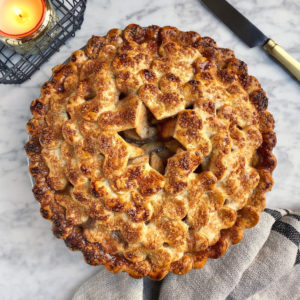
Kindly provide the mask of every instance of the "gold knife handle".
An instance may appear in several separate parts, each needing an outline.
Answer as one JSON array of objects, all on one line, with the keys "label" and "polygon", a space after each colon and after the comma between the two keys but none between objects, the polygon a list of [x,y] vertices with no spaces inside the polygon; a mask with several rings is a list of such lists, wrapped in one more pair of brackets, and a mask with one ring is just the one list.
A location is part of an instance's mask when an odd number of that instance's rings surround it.
[{"label": "gold knife handle", "polygon": [[268,40],[268,41],[263,47],[266,51],[280,62],[299,82],[300,80],[300,63],[296,60],[290,55],[280,46],[277,44],[271,39]]}]

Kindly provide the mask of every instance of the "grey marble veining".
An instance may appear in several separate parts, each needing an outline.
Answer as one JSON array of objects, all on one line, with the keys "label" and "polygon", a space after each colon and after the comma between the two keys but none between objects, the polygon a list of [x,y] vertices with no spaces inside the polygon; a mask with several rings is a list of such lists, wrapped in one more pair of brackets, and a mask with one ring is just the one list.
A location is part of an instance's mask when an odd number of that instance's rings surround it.
[{"label": "grey marble veining", "polygon": [[[28,81],[21,85],[0,85],[0,242],[0,299],[70,299],[76,287],[97,271],[100,267],[92,267],[85,264],[80,254],[69,251],[61,240],[56,239],[50,232],[50,223],[40,217],[38,204],[32,196],[30,180],[27,171],[27,163],[23,147],[27,137],[25,125],[30,116],[29,107],[31,100],[39,96],[39,86],[50,77],[50,68],[62,62],[69,56],[70,52],[83,46],[92,34],[104,35],[111,27],[123,27],[130,23],[137,23],[145,26],[150,24],[173,25],[185,30],[196,30],[202,35],[209,35],[217,41],[219,46],[234,49],[237,57],[247,62],[250,74],[257,76],[269,97],[269,110],[275,115],[278,143],[275,153],[278,159],[278,166],[274,174],[275,186],[268,197],[268,207],[300,208],[299,188],[300,168],[300,85],[276,63],[259,48],[249,49],[220,22],[197,0],[131,0],[125,1],[89,0],[82,29],[76,33],[76,37],[70,40]],[[296,0],[233,0],[229,1],[234,5],[268,35],[283,46],[296,58],[300,61],[300,2]]]}]

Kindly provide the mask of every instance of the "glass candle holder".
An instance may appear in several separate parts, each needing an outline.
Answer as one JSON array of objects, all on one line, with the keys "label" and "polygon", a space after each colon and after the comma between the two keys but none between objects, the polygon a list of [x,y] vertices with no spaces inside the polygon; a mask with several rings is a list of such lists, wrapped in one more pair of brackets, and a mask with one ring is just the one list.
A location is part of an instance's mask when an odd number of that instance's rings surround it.
[{"label": "glass candle holder", "polygon": [[[0,15],[3,14],[0,18],[0,41],[18,53],[23,54],[30,51],[34,54],[38,53],[41,49],[47,45],[48,40],[54,37],[56,33],[51,30],[51,34],[45,34],[48,32],[54,27],[57,22],[57,15],[50,1],[51,0],[2,0],[0,10],[1,10]],[[42,40],[43,38],[43,42],[39,44],[39,48],[34,48],[35,45]]]}]

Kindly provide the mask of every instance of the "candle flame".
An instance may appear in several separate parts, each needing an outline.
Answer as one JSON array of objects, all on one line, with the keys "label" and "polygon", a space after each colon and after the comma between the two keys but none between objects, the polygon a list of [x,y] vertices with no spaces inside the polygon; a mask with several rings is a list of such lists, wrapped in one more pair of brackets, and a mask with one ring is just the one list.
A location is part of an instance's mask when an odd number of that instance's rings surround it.
[{"label": "candle flame", "polygon": [[22,17],[22,10],[17,7],[13,7],[13,9],[14,13],[20,17],[21,19]]}]

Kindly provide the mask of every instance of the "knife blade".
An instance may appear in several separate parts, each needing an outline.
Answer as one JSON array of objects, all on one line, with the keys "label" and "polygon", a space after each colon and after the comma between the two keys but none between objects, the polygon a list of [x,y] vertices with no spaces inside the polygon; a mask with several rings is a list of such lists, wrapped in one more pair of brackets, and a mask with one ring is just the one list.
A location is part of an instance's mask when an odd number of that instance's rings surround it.
[{"label": "knife blade", "polygon": [[215,15],[233,32],[244,42],[251,48],[253,47],[260,46],[276,59],[300,82],[300,63],[296,60],[290,55],[280,46],[268,37],[253,24],[244,16],[230,4],[224,0],[201,0],[207,7]]}]

